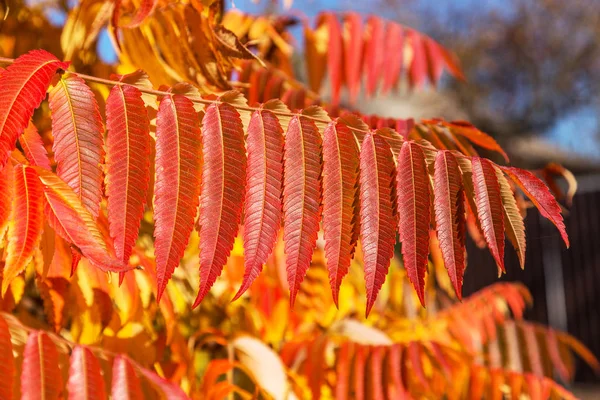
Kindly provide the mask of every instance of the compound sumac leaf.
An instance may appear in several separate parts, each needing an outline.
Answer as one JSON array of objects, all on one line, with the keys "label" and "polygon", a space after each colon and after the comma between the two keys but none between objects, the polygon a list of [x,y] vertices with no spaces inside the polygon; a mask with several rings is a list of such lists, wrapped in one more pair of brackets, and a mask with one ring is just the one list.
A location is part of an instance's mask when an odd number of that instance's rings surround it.
[{"label": "compound sumac leaf", "polygon": [[409,279],[416,291],[422,305],[425,305],[424,291],[425,287],[425,274],[427,267],[429,248],[429,231],[431,216],[430,198],[431,198],[429,177],[424,153],[418,144],[411,141],[403,144],[399,155],[398,164],[397,184],[399,223],[399,233],[402,244],[402,250],[404,265]]},{"label": "compound sumac leaf", "polygon": [[77,345],[73,349],[70,359],[69,376],[67,386],[69,396],[69,400],[100,400],[106,398],[105,384],[101,372],[100,363],[90,349],[84,346]]},{"label": "compound sumac leaf", "polygon": [[53,400],[61,398],[62,388],[62,379],[59,364],[59,358],[56,346],[52,340],[46,333],[39,331],[35,331],[29,335],[23,353],[23,361],[21,375],[21,393],[23,399],[38,399]]},{"label": "compound sumac leaf", "polygon": [[70,75],[60,79],[50,91],[49,96],[49,104],[51,112],[54,141],[53,146],[54,156],[57,163],[57,175],[73,189],[83,204],[94,217],[98,216],[102,193],[102,165],[104,158],[103,125],[97,102],[94,94],[82,78],[74,75]]},{"label": "compound sumac leaf", "polygon": [[43,226],[43,190],[36,171],[32,168],[18,164],[14,168],[14,189],[12,222],[9,226],[8,235],[9,240],[7,248],[6,262],[4,267],[2,285],[2,295],[3,297],[14,278],[24,270],[31,260],[35,251],[39,247]]},{"label": "compound sumac leaf", "polygon": [[282,210],[283,151],[284,142],[283,130],[275,114],[267,110],[258,110],[252,116],[248,130],[247,143],[248,152],[244,225],[244,253],[245,271],[242,284],[234,300],[247,290],[260,272],[269,255],[273,250],[281,224]]},{"label": "compound sumac leaf", "polygon": [[558,229],[567,247],[569,247],[569,241],[561,212],[560,206],[546,185],[532,173],[526,170],[513,167],[502,167],[502,170],[512,179],[514,183],[518,185],[528,198],[533,202],[540,212],[540,214],[551,221]]},{"label": "compound sumac leaf", "polygon": [[156,139],[156,174],[154,204],[154,216],[155,226],[154,230],[157,280],[157,297],[159,301],[167,283],[183,255],[193,229],[199,200],[201,149],[199,121],[192,101],[182,95],[175,94],[163,97],[160,101],[157,118]]},{"label": "compound sumac leaf", "polygon": [[385,280],[393,253],[396,240],[397,222],[397,216],[395,210],[395,192],[396,168],[391,148],[384,138],[375,133],[368,133],[362,143],[360,154],[360,234],[362,246],[367,294],[367,300],[366,315],[368,315]]},{"label": "compound sumac leaf", "polygon": [[203,168],[199,223],[200,247],[200,288],[193,307],[197,306],[208,292],[222,271],[233,247],[241,217],[246,179],[246,158],[243,126],[239,114],[234,107],[226,103],[209,105],[203,120],[202,148],[203,154]]},{"label": "compound sumac leaf", "polygon": [[128,85],[114,85],[106,101],[107,146],[106,163],[107,167],[106,182],[107,205],[110,234],[113,239],[116,257],[124,263],[128,262],[134,244],[137,237],[146,199],[150,177],[149,157],[151,149],[151,139],[149,135],[149,120],[141,93],[136,87]]},{"label": "compound sumac leaf", "polygon": [[478,217],[480,222],[484,237],[500,271],[505,271],[504,262],[504,216],[501,193],[499,184],[493,164],[489,161],[485,159],[477,157],[472,157],[472,178]]},{"label": "compound sumac leaf", "polygon": [[319,228],[321,197],[322,142],[317,126],[313,121],[305,117],[297,116],[290,120],[285,140],[284,151],[284,174],[283,203],[284,225],[284,249],[286,256],[286,266],[290,295],[290,305],[294,304],[295,297],[308,268],[315,248]]},{"label": "compound sumac leaf", "polygon": [[34,50],[16,59],[0,76],[0,116],[0,169],[6,164],[10,151],[14,149],[17,138],[27,126],[35,110],[46,96],[46,91],[57,70],[68,68],[69,63],[60,61],[53,55],[43,50]]},{"label": "compound sumac leaf", "polygon": [[323,146],[323,227],[325,243],[325,256],[333,298],[336,305],[338,304],[338,295],[342,279],[348,272],[358,238],[358,181],[359,155],[357,143],[350,129],[341,123],[331,122],[324,131]]},{"label": "compound sumac leaf", "polygon": [[434,202],[436,229],[444,263],[459,300],[462,296],[462,285],[465,266],[465,210],[464,205],[465,197],[461,179],[461,172],[455,156],[450,151],[439,151],[435,159],[434,178]]},{"label": "compound sumac leaf", "polygon": [[109,252],[105,241],[92,215],[82,204],[78,195],[63,181],[53,173],[38,167],[30,167],[36,170],[43,185],[44,203],[44,213],[47,221],[57,234],[70,243],[77,247],[82,254],[95,266],[105,271],[122,272],[128,269]]}]

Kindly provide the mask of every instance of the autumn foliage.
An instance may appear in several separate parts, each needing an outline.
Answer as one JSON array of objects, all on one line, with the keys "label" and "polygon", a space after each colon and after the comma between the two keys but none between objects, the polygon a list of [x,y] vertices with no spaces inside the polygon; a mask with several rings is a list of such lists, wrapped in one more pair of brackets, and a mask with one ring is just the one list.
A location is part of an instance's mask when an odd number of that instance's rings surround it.
[{"label": "autumn foliage", "polygon": [[[0,315],[0,372],[0,398],[12,398],[20,374],[22,396],[131,398],[160,394],[164,398],[220,398],[235,393],[243,398],[280,396],[245,362],[257,345],[282,372],[280,384],[296,396],[321,396],[325,387],[338,398],[394,398],[425,393],[481,393],[499,390],[504,381],[514,393],[566,395],[566,390],[550,379],[553,365],[566,380],[573,375],[571,350],[596,367],[597,361],[574,338],[552,331],[546,348],[521,355],[518,342],[522,335],[531,347],[545,329],[520,320],[528,293],[518,286],[502,285],[457,304],[443,304],[434,285],[452,287],[445,295],[461,299],[467,232],[489,248],[500,272],[504,272],[505,236],[524,265],[526,242],[523,222],[524,194],[556,227],[569,246],[560,206],[545,182],[532,172],[505,165],[509,158],[493,138],[465,121],[387,119],[359,114],[340,106],[340,91],[348,90],[351,106],[364,84],[365,95],[384,94],[405,80],[412,89],[438,82],[444,69],[463,79],[455,58],[435,41],[411,29],[373,16],[321,14],[314,29],[305,23],[307,88],[296,80],[291,70],[285,21],[221,12],[215,7],[143,0],[137,9],[118,1],[111,12],[86,21],[86,0],[73,10],[68,24],[82,24],[87,31],[108,23],[124,66],[106,78],[78,72],[73,65],[44,50],[34,50],[9,60],[0,78],[0,235],[6,231],[1,258],[4,311],[15,309],[34,280],[51,333],[29,328],[9,313]],[[208,362],[197,377],[195,356],[209,345]],[[508,364],[501,361],[496,330],[507,339]],[[327,74],[332,100],[327,104],[317,96]],[[73,55],[87,48],[74,38],[62,50]],[[239,338],[241,332],[252,333],[275,349]],[[398,318],[417,317],[411,323],[422,335],[398,325]],[[134,341],[145,338],[153,353],[141,354]],[[405,272],[399,273],[395,252],[398,242]],[[373,311],[377,328],[358,315]],[[405,279],[413,285],[418,305],[404,286]],[[50,131],[37,131],[40,119],[49,121]],[[549,371],[537,363],[545,357],[551,360]],[[428,315],[419,305],[443,309]],[[241,301],[250,305],[245,316],[230,313],[244,311]],[[491,360],[478,360],[485,348]],[[234,370],[246,380],[233,382]],[[13,351],[23,360],[13,364]],[[257,35],[265,40],[252,47]]]}]

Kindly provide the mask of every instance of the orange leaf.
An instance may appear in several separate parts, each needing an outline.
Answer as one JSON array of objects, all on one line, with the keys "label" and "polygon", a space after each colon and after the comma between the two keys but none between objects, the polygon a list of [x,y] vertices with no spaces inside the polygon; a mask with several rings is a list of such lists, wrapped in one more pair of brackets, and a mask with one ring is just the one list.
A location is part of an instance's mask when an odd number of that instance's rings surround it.
[{"label": "orange leaf", "polygon": [[107,248],[105,240],[91,214],[85,209],[77,195],[68,185],[53,173],[38,167],[32,167],[35,168],[44,187],[44,213],[49,224],[58,235],[79,248],[82,254],[93,264],[102,270],[119,272],[127,270],[127,266],[123,265],[110,254]]},{"label": "orange leaf", "polygon": [[4,296],[11,282],[22,272],[32,259],[35,251],[39,245],[43,227],[42,188],[36,172],[33,168],[18,164],[14,168],[14,187],[15,193],[13,201],[13,221],[9,225],[8,235],[9,241],[7,248],[6,264],[4,270],[2,284],[2,296]]}]

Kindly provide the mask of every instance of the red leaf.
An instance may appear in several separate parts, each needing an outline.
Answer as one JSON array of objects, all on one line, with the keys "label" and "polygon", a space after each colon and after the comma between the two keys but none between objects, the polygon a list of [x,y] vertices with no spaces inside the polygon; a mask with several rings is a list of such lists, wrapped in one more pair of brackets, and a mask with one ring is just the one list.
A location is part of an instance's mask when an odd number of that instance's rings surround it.
[{"label": "red leaf", "polygon": [[505,272],[504,261],[504,216],[502,200],[499,184],[493,164],[486,159],[476,157],[472,157],[472,177],[477,207],[477,211],[484,237],[500,271]]},{"label": "red leaf", "polygon": [[429,229],[431,220],[430,199],[430,181],[424,154],[420,146],[413,142],[405,142],[400,153],[398,164],[397,185],[399,218],[400,222],[399,229],[404,264],[408,277],[416,291],[423,306],[425,306],[424,292],[425,288],[425,275],[427,268],[429,249]]},{"label": "red leaf", "polygon": [[56,71],[60,69],[67,69],[69,63],[62,62],[49,53],[43,50],[34,50],[16,59],[0,76],[0,116],[0,169],[6,164],[10,151],[14,149],[17,138],[27,126],[35,110],[46,96],[46,91]]},{"label": "red leaf", "polygon": [[13,223],[9,225],[8,237],[9,241],[7,248],[6,263],[4,267],[2,285],[2,296],[4,296],[10,284],[26,267],[32,259],[35,251],[39,246],[43,227],[42,200],[42,186],[34,169],[19,164],[14,167]]},{"label": "red leaf", "polygon": [[201,147],[198,117],[192,101],[182,95],[175,94],[161,98],[157,116],[156,149],[156,175],[154,205],[154,214],[155,226],[154,230],[157,280],[157,299],[160,300],[167,283],[182,257],[194,226],[194,220],[197,211],[200,181]]},{"label": "red leaf", "polygon": [[106,397],[104,381],[102,377],[99,361],[89,348],[78,345],[73,348],[70,360],[69,375],[67,386],[69,396],[69,400],[105,399]]},{"label": "red leaf", "polygon": [[281,224],[282,210],[283,148],[284,144],[283,130],[275,114],[267,110],[260,110],[253,113],[248,130],[247,143],[248,161],[246,183],[244,234],[244,251],[245,271],[242,284],[234,299],[239,298],[250,286],[259,274],[269,255],[273,250]]},{"label": "red leaf", "polygon": [[15,376],[15,369],[12,344],[11,341],[11,336],[7,322],[0,315],[0,375],[3,379],[0,379],[0,398],[5,399],[13,399],[13,383]]},{"label": "red leaf", "polygon": [[381,71],[385,56],[384,51],[384,40],[383,36],[384,32],[384,23],[382,19],[376,16],[370,16],[367,21],[366,37],[364,43],[364,61],[363,68],[366,75],[366,81],[365,88],[367,96],[371,96],[376,92],[378,83],[381,77]]},{"label": "red leaf", "polygon": [[356,140],[349,128],[340,123],[331,122],[324,131],[323,148],[323,227],[325,243],[325,254],[333,298],[337,307],[340,286],[343,278],[348,272],[358,238],[358,179],[359,155]]},{"label": "red leaf", "polygon": [[46,334],[40,331],[35,331],[28,336],[23,355],[23,361],[21,377],[21,393],[23,399],[42,399],[47,400],[60,399],[62,390],[62,380],[59,365],[58,353],[55,345],[51,338]]},{"label": "red leaf", "polygon": [[402,375],[403,365],[403,349],[400,344],[397,343],[390,346],[388,360],[391,379],[391,383],[388,387],[388,397],[391,398],[404,399],[409,398],[406,393],[404,386]]},{"label": "red leaf", "polygon": [[518,185],[525,194],[537,207],[541,215],[550,220],[558,229],[568,249],[569,246],[569,240],[563,220],[560,207],[546,185],[538,178],[529,171],[513,167],[502,167],[502,170],[507,173],[514,183]]},{"label": "red leaf", "polygon": [[246,160],[243,125],[238,113],[230,104],[222,103],[207,107],[203,122],[202,146],[204,161],[199,221],[200,249],[200,285],[194,308],[200,303],[221,273],[233,247],[241,217],[246,179]]},{"label": "red leaf", "polygon": [[423,368],[423,364],[421,360],[421,354],[422,350],[419,342],[411,341],[407,347],[408,356],[410,360],[412,366],[413,372],[416,376],[420,384],[427,388],[429,387],[428,381],[425,375],[425,372]]},{"label": "red leaf", "polygon": [[383,359],[385,354],[383,346],[377,346],[372,349],[371,360],[371,371],[372,393],[371,397],[375,400],[384,400],[383,381],[383,373],[382,369]]},{"label": "red leaf", "polygon": [[361,71],[363,47],[362,34],[362,18],[360,14],[353,12],[349,12],[344,14],[344,29],[343,33],[344,55],[344,72],[345,81],[349,91],[350,99],[350,103],[354,103],[360,91],[361,77]]},{"label": "red leaf", "polygon": [[384,53],[386,58],[385,61],[385,67],[383,73],[383,82],[382,93],[386,93],[398,83],[403,67],[404,57],[403,59],[404,47],[404,35],[402,26],[394,22],[388,22],[386,26],[385,37],[385,48]]},{"label": "red leaf", "polygon": [[49,224],[56,232],[60,236],[77,247],[90,262],[102,270],[119,272],[127,270],[127,267],[114,258],[108,251],[105,240],[92,216],[83,206],[75,192],[62,180],[51,172],[34,166],[43,185],[44,195],[44,213]]},{"label": "red leaf", "polygon": [[354,371],[353,375],[354,385],[354,400],[363,400],[365,397],[365,366],[367,354],[367,348],[363,346],[359,345],[356,350],[354,362]]},{"label": "red leaf", "polygon": [[413,58],[409,68],[409,77],[411,86],[419,88],[424,84],[427,77],[428,69],[427,61],[423,42],[424,40],[419,33],[413,30],[408,30],[407,32],[408,40],[413,52]]},{"label": "red leaf", "polygon": [[6,226],[7,227],[12,209],[13,195],[14,187],[13,178],[14,176],[12,167],[8,164],[3,167],[0,167],[0,241],[4,236]]},{"label": "red leaf", "polygon": [[138,399],[143,399],[143,395],[140,381],[133,367],[126,357],[118,354],[114,359],[112,374],[113,372],[111,395],[113,399],[133,400]]},{"label": "red leaf", "polygon": [[284,181],[283,198],[284,232],[287,277],[290,291],[290,303],[293,307],[296,294],[310,264],[313,252],[315,248],[319,228],[321,197],[321,177],[322,141],[317,127],[313,121],[307,118],[296,116],[290,120],[285,140],[284,151]]},{"label": "red leaf", "polygon": [[342,28],[337,16],[333,13],[328,12],[321,14],[321,17],[327,20],[329,38],[327,51],[328,57],[327,62],[327,66],[331,90],[331,103],[335,105],[339,104],[340,90],[341,90],[343,69],[343,49]]},{"label": "red leaf", "polygon": [[445,64],[445,60],[440,45],[428,37],[423,37],[423,45],[425,53],[426,53],[428,68],[429,79],[432,85],[436,85],[442,75]]},{"label": "red leaf", "polygon": [[366,315],[368,316],[386,276],[392,257],[396,240],[397,218],[395,211],[395,204],[394,191],[396,169],[391,148],[385,140],[377,134],[369,133],[364,137],[360,154],[360,211],[361,219],[360,228],[367,294],[367,300]]},{"label": "red leaf", "polygon": [[136,87],[128,85],[114,85],[106,101],[107,147],[106,162],[107,166],[106,185],[108,216],[110,234],[114,241],[114,245],[117,258],[127,264],[138,233],[146,199],[150,177],[149,170],[149,160],[151,141],[149,134],[149,120],[141,93]]},{"label": "red leaf", "polygon": [[95,96],[84,80],[74,75],[65,78],[61,78],[49,93],[49,104],[51,112],[54,141],[53,146],[54,156],[57,163],[57,175],[67,183],[75,192],[83,204],[94,217],[98,216],[100,204],[102,197],[102,165],[104,156],[103,143],[103,129],[102,122]]},{"label": "red leaf", "polygon": [[335,398],[338,400],[346,400],[348,397],[348,392],[350,379],[351,357],[353,346],[352,342],[343,342],[339,348],[336,363],[336,376],[337,380],[335,390]]},{"label": "red leaf", "polygon": [[22,135],[19,138],[19,142],[24,151],[29,162],[33,165],[41,167],[49,170],[51,169],[48,155],[41,137],[38,133],[37,129],[33,123],[29,121],[29,124]]},{"label": "red leaf", "polygon": [[462,285],[465,266],[465,227],[464,194],[458,163],[454,155],[448,151],[439,151],[435,160],[434,185],[434,194],[435,200],[434,204],[437,235],[445,266],[458,298],[462,299]]}]

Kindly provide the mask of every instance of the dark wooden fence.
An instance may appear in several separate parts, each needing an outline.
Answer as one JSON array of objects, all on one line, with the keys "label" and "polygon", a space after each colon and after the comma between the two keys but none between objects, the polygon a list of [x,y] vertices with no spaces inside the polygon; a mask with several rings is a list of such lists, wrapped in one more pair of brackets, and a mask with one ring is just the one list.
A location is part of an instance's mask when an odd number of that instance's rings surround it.
[{"label": "dark wooden fence", "polygon": [[[582,341],[596,356],[600,359],[600,176],[584,178],[582,188],[574,198],[565,221],[571,244],[570,248],[566,249],[555,227],[539,215],[536,209],[529,210],[526,220],[527,245],[526,264],[524,271],[520,269],[516,254],[507,242],[505,259],[507,272],[500,280],[509,281],[519,281],[525,284],[532,293],[534,304],[525,314],[527,319],[543,323],[568,332]],[[471,241],[468,245],[468,265],[464,281],[464,295],[470,294],[485,286],[498,281],[495,264],[487,249],[480,250]],[[597,382],[600,378],[582,362],[578,360],[576,382]]]}]

